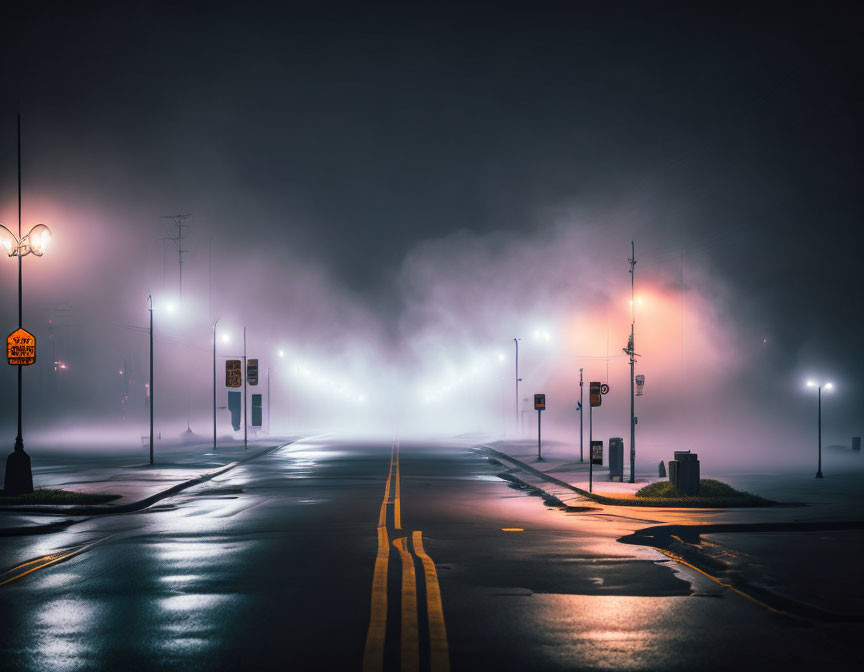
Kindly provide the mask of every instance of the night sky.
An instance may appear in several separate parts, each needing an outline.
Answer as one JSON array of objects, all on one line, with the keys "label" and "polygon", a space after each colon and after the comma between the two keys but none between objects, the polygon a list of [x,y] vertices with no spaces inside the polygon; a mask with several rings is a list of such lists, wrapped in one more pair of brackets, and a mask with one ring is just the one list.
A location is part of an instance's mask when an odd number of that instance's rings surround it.
[{"label": "night sky", "polygon": [[[206,265],[208,240],[213,237],[226,290],[244,277],[241,260],[269,277],[263,293],[289,313],[302,287],[277,291],[282,260],[294,259],[326,285],[358,318],[343,326],[348,332],[373,323],[376,347],[406,339],[421,258],[445,258],[436,273],[459,276],[437,245],[493,266],[513,247],[549,244],[575,231],[601,241],[624,288],[630,239],[636,239],[640,273],[710,277],[701,290],[724,306],[716,317],[753,350],[725,352],[728,360],[748,359],[752,377],[742,382],[758,396],[792,389],[810,370],[840,379],[847,427],[859,433],[862,400],[860,231],[864,206],[862,7],[858,2],[790,3],[567,2],[359,3],[92,3],[26,4],[6,12],[0,50],[0,222],[15,225],[15,114],[21,111],[24,127],[25,227],[48,213],[58,238],[87,235],[82,222],[92,214],[100,236],[114,240],[112,252],[87,259],[86,270],[51,271],[54,286],[71,277],[92,298],[101,295],[96,277],[113,286],[146,244],[149,266],[136,273],[135,302],[161,273],[163,214],[191,212],[191,262]],[[14,273],[11,263],[3,272],[2,314],[14,321]],[[593,254],[583,246],[581,254],[555,263],[577,275]],[[34,306],[41,321],[52,305],[34,278]],[[534,272],[525,267],[525,295],[510,307],[530,305]],[[67,291],[63,301],[78,307],[82,295]],[[339,321],[315,314],[331,333]],[[132,295],[112,293],[117,306]]]}]

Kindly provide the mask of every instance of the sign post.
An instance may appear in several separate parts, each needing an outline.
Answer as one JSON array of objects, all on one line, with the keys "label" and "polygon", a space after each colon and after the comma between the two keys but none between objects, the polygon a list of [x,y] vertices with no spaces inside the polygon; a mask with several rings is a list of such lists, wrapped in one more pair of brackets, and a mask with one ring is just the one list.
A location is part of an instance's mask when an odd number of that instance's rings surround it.
[{"label": "sign post", "polygon": [[225,386],[231,388],[237,388],[242,386],[242,374],[241,361],[237,359],[230,359],[225,362],[226,378]]},{"label": "sign post", "polygon": [[7,359],[9,365],[18,366],[24,366],[33,365],[36,360],[36,340],[34,336],[23,328],[19,328],[7,337]]},{"label": "sign post", "polygon": [[542,411],[546,410],[545,394],[534,394],[534,407],[538,414],[538,461],[542,461],[541,444],[541,423]]},{"label": "sign post", "polygon": [[589,492],[593,492],[593,466],[595,463],[595,443],[599,443],[600,449],[600,460],[597,464],[602,465],[602,441],[598,442],[593,442],[593,408],[601,406],[602,402],[602,396],[609,392],[609,385],[592,381],[589,388],[589,444],[590,448],[589,463]]}]

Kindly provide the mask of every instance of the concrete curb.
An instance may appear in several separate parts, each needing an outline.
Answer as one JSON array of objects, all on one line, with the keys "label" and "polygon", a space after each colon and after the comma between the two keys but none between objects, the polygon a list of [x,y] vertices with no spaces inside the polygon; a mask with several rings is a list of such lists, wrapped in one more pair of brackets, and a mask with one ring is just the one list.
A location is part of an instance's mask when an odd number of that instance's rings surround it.
[{"label": "concrete curb", "polygon": [[599,496],[572,485],[537,469],[523,462],[487,445],[480,445],[479,447],[495,456],[496,458],[501,459],[507,462],[521,470],[531,473],[547,481],[568,489],[590,500],[600,503],[605,503],[606,497]]},{"label": "concrete curb", "polygon": [[[29,505],[0,507],[0,511],[8,512],[84,516],[90,516],[133,512],[144,509],[161,500],[178,493],[188,488],[208,481],[242,464],[299,441],[299,439],[262,449],[228,464],[189,480],[174,485],[141,500],[120,505],[87,505],[83,506],[69,505]],[[0,529],[0,536],[13,536],[54,531],[69,525],[73,521],[58,521],[53,523]]]},{"label": "concrete curb", "polygon": [[716,501],[706,501],[694,502],[690,505],[684,505],[680,503],[663,499],[653,500],[647,499],[637,500],[612,497],[594,494],[565,482],[487,445],[483,444],[478,447],[509,463],[519,469],[531,473],[544,480],[570,490],[589,500],[603,505],[645,508],[705,509],[758,508],[781,507],[797,507],[806,505],[798,502],[777,502],[761,498],[757,498],[759,502],[749,499],[739,502],[725,502],[721,504]]}]

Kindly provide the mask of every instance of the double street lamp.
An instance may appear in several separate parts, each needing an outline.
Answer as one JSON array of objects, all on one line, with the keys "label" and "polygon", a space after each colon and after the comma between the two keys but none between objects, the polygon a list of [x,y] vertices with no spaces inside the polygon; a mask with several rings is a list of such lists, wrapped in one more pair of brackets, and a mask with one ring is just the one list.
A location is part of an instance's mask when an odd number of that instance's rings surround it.
[{"label": "double street lamp", "polygon": [[821,409],[822,389],[831,390],[834,385],[830,382],[824,383],[808,380],[807,387],[817,387],[818,401],[817,429],[818,437],[818,464],[816,478],[823,478],[822,469],[822,413]]},{"label": "double street lamp", "polygon": [[[23,297],[22,282],[23,267],[22,263],[23,257],[29,255],[42,256],[50,245],[51,237],[51,230],[45,224],[37,224],[27,234],[22,236],[21,197],[21,152],[20,115],[18,122],[18,236],[4,226],[0,224],[0,242],[7,252],[8,257],[18,257],[18,331],[22,330]],[[32,475],[30,460],[23,447],[22,417],[22,378],[23,366],[34,363],[35,356],[30,361],[18,363],[17,388],[17,434],[13,452],[7,457],[4,485],[5,495],[27,494],[33,492]],[[10,364],[17,365],[10,359]],[[33,345],[35,355],[35,338]]]}]

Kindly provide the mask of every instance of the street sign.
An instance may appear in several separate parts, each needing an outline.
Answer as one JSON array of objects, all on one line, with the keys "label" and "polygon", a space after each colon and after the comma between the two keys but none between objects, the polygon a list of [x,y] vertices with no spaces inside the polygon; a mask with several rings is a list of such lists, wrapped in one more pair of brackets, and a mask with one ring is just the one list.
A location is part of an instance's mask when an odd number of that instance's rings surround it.
[{"label": "street sign", "polygon": [[251,386],[258,386],[258,359],[249,359],[247,365],[247,383]]},{"label": "street sign", "polygon": [[226,360],[225,366],[226,374],[226,379],[225,386],[231,388],[242,387],[242,373],[241,360],[233,359],[231,360]]},{"label": "street sign", "polygon": [[534,409],[541,411],[546,410],[546,405],[545,394],[534,394]]},{"label": "street sign", "polygon": [[7,358],[9,365],[25,366],[34,364],[36,360],[36,340],[34,336],[23,328],[19,328],[7,337]]},{"label": "street sign", "polygon": [[593,407],[597,407],[601,406],[602,399],[601,384],[600,382],[591,382],[590,385],[590,394],[589,392],[590,406]]},{"label": "street sign", "polygon": [[609,385],[604,383],[605,384],[601,384],[600,389],[602,395],[604,395],[608,394],[610,390]]},{"label": "street sign", "polygon": [[603,465],[603,440],[600,441],[591,441],[591,465]]},{"label": "street sign", "polygon": [[252,394],[252,427],[262,427],[262,418],[263,414],[262,409],[262,394]]}]

